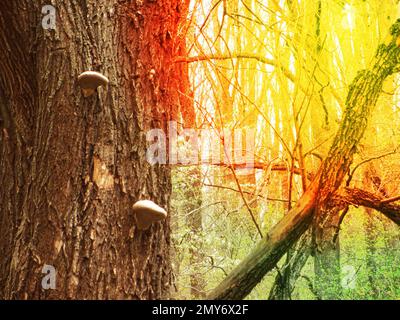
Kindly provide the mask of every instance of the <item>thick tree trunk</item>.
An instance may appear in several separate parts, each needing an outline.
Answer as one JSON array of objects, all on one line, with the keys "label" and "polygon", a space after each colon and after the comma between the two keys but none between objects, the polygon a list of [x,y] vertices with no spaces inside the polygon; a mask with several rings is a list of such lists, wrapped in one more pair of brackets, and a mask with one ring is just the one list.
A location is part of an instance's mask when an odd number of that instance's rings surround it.
[{"label": "thick tree trunk", "polygon": [[315,219],[313,227],[314,235],[313,242],[314,266],[315,278],[314,285],[314,289],[319,299],[339,299],[341,295],[341,277],[340,258],[339,235],[339,231],[341,218],[337,203],[332,202],[330,208],[324,207],[323,213],[327,216],[322,224],[318,224],[317,219]]},{"label": "thick tree trunk", "polygon": [[[310,219],[314,218],[314,228],[313,237],[315,248],[315,256],[321,268],[328,271],[327,263],[333,259],[337,260],[335,254],[336,239],[332,230],[338,230],[335,226],[328,225],[330,221],[335,223],[338,212],[345,207],[334,198],[335,193],[340,187],[350,166],[359,141],[362,137],[366,128],[368,119],[381,91],[383,82],[388,76],[398,71],[400,50],[396,45],[397,39],[400,35],[400,19],[391,28],[391,38],[390,43],[380,45],[378,49],[371,69],[360,72],[350,87],[346,102],[346,108],[342,122],[320,173],[295,206],[260,242],[252,252],[247,256],[208,297],[212,299],[240,299],[245,297],[263,277],[267,273],[271,270],[285,253],[307,229]],[[337,281],[338,270],[334,276],[334,281]]]},{"label": "thick tree trunk", "polygon": [[[184,42],[180,40],[179,25],[187,10],[187,4],[181,1],[158,1],[76,0],[57,2],[56,30],[44,30],[41,25],[42,15],[40,1],[21,0],[4,2],[0,10],[0,95],[1,114],[7,116],[0,133],[0,249],[3,257],[0,262],[0,298],[5,299],[19,298],[152,299],[168,297],[171,281],[169,220],[152,225],[148,231],[139,231],[135,226],[131,210],[132,205],[141,198],[151,199],[168,210],[171,188],[169,169],[160,165],[150,166],[146,160],[146,138],[145,131],[154,127],[165,129],[167,120],[176,118],[180,102],[179,92],[186,92],[187,75],[183,65],[171,63],[174,56],[183,54]],[[100,89],[94,96],[84,98],[77,84],[77,75],[86,70],[100,71],[110,79],[109,87]],[[43,265],[53,265],[57,272],[55,290],[44,290],[41,286]]]}]

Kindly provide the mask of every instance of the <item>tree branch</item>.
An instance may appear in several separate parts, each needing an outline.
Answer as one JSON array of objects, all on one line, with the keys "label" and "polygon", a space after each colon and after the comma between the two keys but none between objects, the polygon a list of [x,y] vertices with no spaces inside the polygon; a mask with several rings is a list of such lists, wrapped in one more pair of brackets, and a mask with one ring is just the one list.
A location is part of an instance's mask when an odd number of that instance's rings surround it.
[{"label": "tree branch", "polygon": [[[269,163],[259,162],[256,161],[250,164],[242,163],[232,163],[230,164],[222,162],[202,161],[201,162],[192,164],[176,164],[176,166],[183,167],[198,165],[207,165],[220,166],[228,168],[232,167],[235,169],[257,169],[262,170],[267,169],[270,165]],[[284,172],[288,171],[287,165],[283,164],[273,164],[271,167],[271,171],[280,171]],[[301,168],[295,167],[293,169],[293,173],[299,176],[302,172]],[[315,174],[309,172],[307,175],[307,180],[312,180],[315,176]]]},{"label": "tree branch", "polygon": [[396,153],[400,147],[400,146],[397,146],[393,151],[377,156],[366,159],[357,164],[350,173],[346,182],[346,186],[349,186],[352,179],[356,170],[361,166],[371,161],[380,159],[387,156],[392,155]]},{"label": "tree branch", "polygon": [[[204,183],[203,186],[208,187],[212,187],[222,189],[230,190],[234,192],[238,192],[240,191],[236,189],[231,187],[220,185],[210,184]],[[275,198],[265,197],[261,195],[257,195],[257,197],[270,201],[274,201],[287,203],[289,201],[285,199],[281,199]],[[254,192],[247,191],[243,190],[243,193],[246,194],[250,195],[254,195]]]},{"label": "tree branch", "polygon": [[[270,65],[280,69],[283,73],[291,82],[296,83],[296,78],[294,74],[293,74],[287,69],[283,66],[279,65],[276,61],[257,54],[249,53],[243,53],[241,54],[231,54],[209,55],[202,55],[189,57],[181,56],[176,57],[174,60],[175,63],[190,63],[204,61],[217,60],[240,59],[254,59],[262,63]],[[344,108],[344,103],[340,96],[332,89],[331,91],[333,96],[341,107]],[[300,86],[302,91],[308,96],[307,91],[305,87]]]},{"label": "tree branch", "polygon": [[383,214],[388,218],[399,226],[400,226],[400,205],[392,203],[395,201],[400,199],[400,196],[388,199],[384,199],[375,195],[374,194],[360,189],[354,188],[346,188],[336,195],[336,197],[339,201],[343,201],[356,206],[362,206],[377,210]]}]

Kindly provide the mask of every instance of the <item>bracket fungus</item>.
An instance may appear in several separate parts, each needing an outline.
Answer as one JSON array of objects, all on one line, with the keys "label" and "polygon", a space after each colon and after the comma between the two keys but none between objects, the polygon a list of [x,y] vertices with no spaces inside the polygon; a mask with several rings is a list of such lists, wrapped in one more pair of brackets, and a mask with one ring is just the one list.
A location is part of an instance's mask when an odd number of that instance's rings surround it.
[{"label": "bracket fungus", "polygon": [[150,227],[152,223],[163,220],[167,217],[167,212],[162,208],[153,202],[149,200],[140,200],[133,205],[133,211],[138,229],[141,230],[146,230]]},{"label": "bracket fungus", "polygon": [[88,97],[94,94],[95,90],[100,86],[106,86],[109,82],[108,78],[101,74],[101,73],[93,71],[86,71],[79,75],[78,79],[78,83],[81,87],[83,92],[84,97]]}]

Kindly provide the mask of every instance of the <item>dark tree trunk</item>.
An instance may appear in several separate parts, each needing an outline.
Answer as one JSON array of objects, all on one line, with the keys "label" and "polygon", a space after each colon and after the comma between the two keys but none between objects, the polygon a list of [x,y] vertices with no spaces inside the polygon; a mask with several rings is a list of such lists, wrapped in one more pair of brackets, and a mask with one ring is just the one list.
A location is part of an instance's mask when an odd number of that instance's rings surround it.
[{"label": "dark tree trunk", "polygon": [[[168,210],[171,190],[170,170],[164,166],[148,164],[146,160],[146,130],[153,128],[165,129],[167,120],[176,118],[180,103],[179,92],[186,92],[187,74],[182,64],[172,64],[174,56],[183,54],[184,43],[179,26],[187,10],[187,1],[158,1],[76,0],[57,2],[56,30],[44,30],[41,25],[43,1],[20,0],[3,2],[0,11],[0,103],[2,118],[7,115],[0,133],[0,247],[2,254],[0,265],[0,299],[20,298],[151,299],[168,297],[171,281],[169,220],[154,224],[146,231],[136,230],[131,210],[132,205],[139,199],[151,199]],[[110,85],[88,98],[84,98],[76,82],[79,73],[88,70],[100,71],[110,79]],[[41,286],[43,265],[53,265],[57,272],[56,290],[44,290]]]}]

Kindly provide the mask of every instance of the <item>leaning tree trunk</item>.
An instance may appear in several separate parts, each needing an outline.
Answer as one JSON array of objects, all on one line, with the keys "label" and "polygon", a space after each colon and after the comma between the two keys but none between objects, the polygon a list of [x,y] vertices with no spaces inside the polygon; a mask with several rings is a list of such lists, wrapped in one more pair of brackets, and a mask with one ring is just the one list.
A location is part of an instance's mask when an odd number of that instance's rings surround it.
[{"label": "leaning tree trunk", "polygon": [[[389,75],[399,71],[400,48],[396,45],[400,32],[400,19],[390,28],[391,38],[390,43],[380,45],[370,70],[365,70],[360,72],[350,87],[346,102],[346,108],[342,122],[328,154],[319,173],[307,190],[296,204],[280,222],[260,241],[256,247],[221,283],[209,296],[210,299],[243,299],[277,263],[285,253],[299,238],[307,229],[313,220],[313,236],[315,247],[315,258],[321,271],[321,276],[327,276],[331,261],[337,264],[336,249],[336,226],[331,226],[330,222],[337,223],[335,219],[339,213],[347,204],[343,201],[338,201],[334,194],[341,186],[344,178],[348,171],[358,144],[363,135],[367,125],[367,121],[375,105],[382,88],[383,82]],[[339,271],[334,265],[335,273],[332,277],[336,282]],[[322,299],[330,296],[322,295]]]},{"label": "leaning tree trunk", "polygon": [[348,172],[358,143],[364,135],[368,119],[374,107],[381,92],[384,80],[393,72],[398,63],[399,49],[395,42],[387,46],[383,45],[379,47],[376,57],[376,61],[371,70],[361,71],[351,85],[346,103],[346,109],[343,122],[335,138],[327,158],[324,162],[313,225],[314,252],[317,290],[319,295],[322,299],[329,299],[338,298],[340,294],[340,277],[339,240],[338,234],[340,226],[342,206],[336,202],[332,196],[341,185],[345,176]]},{"label": "leaning tree trunk", "polygon": [[[20,298],[151,299],[167,297],[171,283],[169,220],[154,224],[146,231],[140,231],[135,226],[131,210],[133,203],[142,198],[149,199],[168,209],[171,189],[170,170],[160,165],[150,166],[146,160],[146,130],[154,127],[165,129],[167,120],[176,118],[180,102],[179,92],[186,93],[187,75],[181,64],[172,64],[174,55],[182,55],[184,45],[179,24],[185,17],[188,1],[158,1],[76,0],[56,2],[56,30],[42,29],[42,1],[20,0],[3,2],[0,11],[0,107],[1,112],[0,151],[0,249],[2,256],[0,263],[0,299]],[[85,99],[77,86],[77,75],[86,70],[100,71],[110,79],[110,86]],[[44,290],[41,284],[43,265],[54,266],[57,275],[55,290]]]}]

